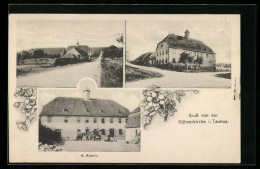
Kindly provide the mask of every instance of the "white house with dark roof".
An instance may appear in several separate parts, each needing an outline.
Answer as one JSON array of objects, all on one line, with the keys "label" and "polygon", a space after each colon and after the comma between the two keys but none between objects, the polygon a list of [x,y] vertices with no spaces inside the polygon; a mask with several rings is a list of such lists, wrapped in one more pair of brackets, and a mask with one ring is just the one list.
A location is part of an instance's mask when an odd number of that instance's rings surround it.
[{"label": "white house with dark roof", "polygon": [[195,59],[198,57],[203,57],[203,62],[201,66],[208,67],[215,67],[216,59],[216,54],[212,49],[202,42],[198,40],[192,39],[190,38],[190,34],[189,30],[185,30],[185,36],[178,36],[180,35],[171,34],[167,35],[164,39],[157,44],[155,57],[152,58],[152,64],[155,65],[163,65],[169,63],[174,63],[172,64],[178,63],[180,58],[181,54],[185,53],[191,56]]},{"label": "white house with dark roof", "polygon": [[83,92],[83,98],[59,97],[56,98],[45,105],[44,105],[40,115],[41,124],[45,126],[54,130],[60,130],[61,134],[63,138],[75,139],[78,132],[86,133],[89,131],[95,131],[93,130],[101,131],[101,140],[107,139],[109,135],[117,140],[125,140],[126,133],[125,128],[130,113],[128,109],[116,102],[111,100],[99,99],[94,99],[90,97],[90,91],[87,87]]},{"label": "white house with dark roof", "polygon": [[141,117],[141,111],[140,107],[137,107],[136,109],[132,111],[128,118],[128,121],[125,127],[126,127],[126,141],[131,142],[138,134],[140,137],[140,131],[141,119],[140,121]]}]

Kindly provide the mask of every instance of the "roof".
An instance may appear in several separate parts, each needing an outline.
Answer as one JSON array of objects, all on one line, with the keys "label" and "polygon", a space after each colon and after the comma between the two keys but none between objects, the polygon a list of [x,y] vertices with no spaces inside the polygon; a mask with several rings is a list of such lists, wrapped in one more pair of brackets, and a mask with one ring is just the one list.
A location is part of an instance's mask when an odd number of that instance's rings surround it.
[{"label": "roof", "polygon": [[64,48],[35,48],[38,49],[45,51],[43,52],[49,55],[62,55],[62,52],[66,49]]},{"label": "roof", "polygon": [[66,53],[66,54],[62,56],[59,58],[58,59],[72,58],[78,58],[76,56],[70,53]]},{"label": "roof", "polygon": [[87,53],[90,53],[92,49],[86,45],[81,45],[77,46],[69,46],[67,47],[67,51],[71,50],[72,48],[79,49],[80,49]]},{"label": "roof", "polygon": [[146,61],[147,63],[150,59],[150,55],[151,57],[152,52],[149,52],[145,53],[136,58],[133,62],[134,63],[144,63]]},{"label": "roof", "polygon": [[208,53],[215,54],[215,52],[209,47],[202,42],[198,40],[192,39],[187,39],[184,37],[178,35],[170,34],[169,35],[165,37],[162,41],[157,44],[159,44],[163,42],[165,42],[172,48],[176,48],[180,49],[187,50],[195,51]]},{"label": "roof", "polygon": [[141,110],[139,106],[138,108],[137,108],[133,111],[131,113],[128,118],[128,119],[127,123],[125,127],[128,128],[139,128],[140,126],[141,113],[140,112]]},{"label": "roof", "polygon": [[75,46],[75,50],[82,56],[88,56],[88,53],[80,48],[76,47]]},{"label": "roof", "polygon": [[156,58],[156,52],[152,52],[151,57],[150,55],[151,60],[152,58]]},{"label": "roof", "polygon": [[53,100],[45,105],[44,105],[41,113],[40,116],[79,116],[100,117],[128,117],[130,111],[126,108],[116,102],[111,100],[99,99],[91,99],[88,101],[83,100],[85,99],[79,98],[62,97],[58,97]]}]

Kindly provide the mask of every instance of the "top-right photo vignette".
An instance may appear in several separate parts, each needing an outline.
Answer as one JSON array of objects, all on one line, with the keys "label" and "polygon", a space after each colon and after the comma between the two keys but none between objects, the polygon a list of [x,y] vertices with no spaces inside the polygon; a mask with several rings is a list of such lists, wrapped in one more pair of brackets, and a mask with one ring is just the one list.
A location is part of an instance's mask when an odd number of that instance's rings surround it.
[{"label": "top-right photo vignette", "polygon": [[212,17],[205,17],[202,15],[200,19],[193,20],[194,17],[186,18],[182,20],[179,19],[175,20],[133,20],[126,21],[126,47],[125,88],[146,88],[147,86],[156,85],[165,88],[231,88],[231,82],[231,22],[225,15],[221,15]]}]

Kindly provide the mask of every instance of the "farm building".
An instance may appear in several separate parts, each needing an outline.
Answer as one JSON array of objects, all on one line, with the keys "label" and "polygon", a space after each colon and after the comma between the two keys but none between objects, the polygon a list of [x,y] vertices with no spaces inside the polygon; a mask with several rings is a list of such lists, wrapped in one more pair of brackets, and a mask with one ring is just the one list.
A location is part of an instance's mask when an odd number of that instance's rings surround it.
[{"label": "farm building", "polygon": [[130,113],[129,110],[116,102],[111,100],[98,99],[94,99],[90,97],[90,91],[87,87],[83,92],[83,98],[59,97],[56,98],[45,105],[44,105],[40,115],[40,119],[41,125],[45,126],[51,129],[56,131],[60,131],[60,134],[63,139],[75,140],[78,132],[85,133],[99,131],[101,136],[101,140],[107,140],[109,136],[117,140],[125,140],[126,134],[125,127],[128,121],[128,117]]},{"label": "farm building", "polygon": [[71,64],[78,63],[80,61],[78,57],[76,57],[76,55],[70,53],[66,53],[66,54],[55,60],[55,65],[62,65]]},{"label": "farm building", "polygon": [[133,111],[131,113],[128,118],[128,121],[125,127],[126,127],[126,141],[131,142],[135,137],[139,135],[140,137],[140,122],[141,124],[140,120],[141,116],[140,112],[141,110],[139,106],[138,108],[137,108]]},{"label": "farm building", "polygon": [[92,49],[86,45],[79,45],[79,44],[78,42],[76,46],[68,46],[67,49],[68,53],[70,50],[72,50],[71,52],[75,51],[73,50],[72,49],[76,49],[79,51],[77,52],[81,54],[82,50],[83,51],[85,56],[85,52],[90,58],[93,54],[93,49]]},{"label": "farm building", "polygon": [[132,63],[138,65],[142,65],[146,66],[150,65],[150,63],[152,52],[149,52],[145,53],[141,55],[137,58],[130,63]]},{"label": "farm building", "polygon": [[151,63],[155,66],[160,65],[164,65],[169,63],[176,64],[180,62],[180,56],[186,54],[191,57],[195,60],[199,57],[203,57],[203,62],[200,67],[209,67],[215,69],[216,59],[216,53],[209,47],[199,40],[191,39],[189,34],[190,34],[189,30],[185,30],[185,36],[181,36],[173,34],[170,34],[157,44],[156,50],[156,54],[155,58],[152,59]]},{"label": "farm building", "polygon": [[67,53],[64,49],[63,53],[64,55],[59,58],[56,59],[55,64],[56,65],[62,65],[71,64],[84,61],[90,61],[91,59],[92,51],[89,47],[84,45],[85,46],[81,46],[80,47],[79,42],[77,46],[69,46],[67,49]]}]

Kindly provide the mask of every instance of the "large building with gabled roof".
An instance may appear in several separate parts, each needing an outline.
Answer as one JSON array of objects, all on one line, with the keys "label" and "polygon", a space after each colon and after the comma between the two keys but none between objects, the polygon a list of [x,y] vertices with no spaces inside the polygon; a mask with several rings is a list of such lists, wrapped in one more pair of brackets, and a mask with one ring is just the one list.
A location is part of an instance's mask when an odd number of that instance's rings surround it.
[{"label": "large building with gabled roof", "polygon": [[173,34],[171,34],[167,35],[164,39],[157,44],[156,50],[155,57],[152,58],[152,64],[155,65],[164,65],[169,63],[176,64],[174,63],[179,63],[180,57],[183,53],[187,54],[195,59],[198,57],[202,57],[203,59],[202,67],[215,67],[216,61],[216,53],[208,46],[199,40],[191,39],[189,30],[185,30],[185,36],[181,36]]},{"label": "large building with gabled roof", "polygon": [[125,128],[130,113],[128,109],[116,102],[111,100],[101,99],[95,99],[90,97],[90,91],[87,87],[83,92],[83,98],[62,97],[58,97],[54,99],[45,105],[44,105],[40,115],[41,126],[42,125],[57,131],[60,131],[62,138],[73,140],[76,138],[78,132],[85,133],[90,132],[95,130],[100,132],[102,140],[108,139],[108,135],[115,138],[117,140],[125,140],[126,133]]}]

